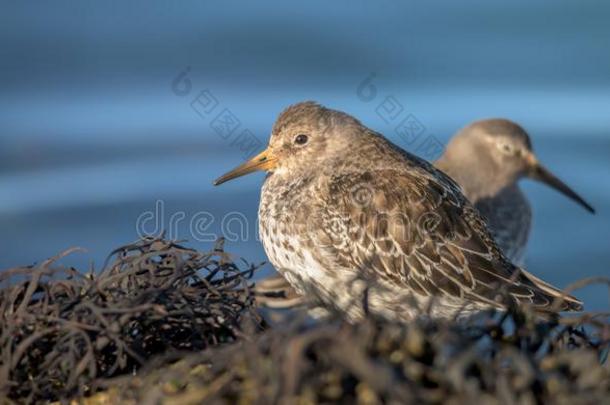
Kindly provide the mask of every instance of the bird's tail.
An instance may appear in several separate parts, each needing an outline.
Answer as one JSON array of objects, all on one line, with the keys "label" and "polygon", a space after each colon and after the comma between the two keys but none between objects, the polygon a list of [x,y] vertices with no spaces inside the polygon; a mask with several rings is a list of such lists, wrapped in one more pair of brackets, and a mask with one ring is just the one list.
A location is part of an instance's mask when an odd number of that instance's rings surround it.
[{"label": "bird's tail", "polygon": [[550,306],[544,309],[550,309],[556,311],[583,311],[583,303],[575,297],[549,284],[521,268],[521,273],[533,283],[539,289],[554,299]]}]

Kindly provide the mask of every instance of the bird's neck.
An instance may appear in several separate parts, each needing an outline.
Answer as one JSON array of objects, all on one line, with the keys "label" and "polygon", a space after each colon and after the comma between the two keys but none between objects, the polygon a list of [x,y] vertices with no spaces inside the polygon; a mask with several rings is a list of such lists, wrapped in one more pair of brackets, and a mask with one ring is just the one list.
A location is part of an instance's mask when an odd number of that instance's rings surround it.
[{"label": "bird's neck", "polygon": [[484,164],[474,164],[482,162],[470,162],[466,159],[460,158],[446,153],[434,163],[435,167],[441,170],[452,178],[462,189],[465,196],[473,203],[486,198],[492,198],[500,193],[501,191],[510,187],[517,187],[516,179],[510,178],[503,178],[494,168],[488,167]]}]

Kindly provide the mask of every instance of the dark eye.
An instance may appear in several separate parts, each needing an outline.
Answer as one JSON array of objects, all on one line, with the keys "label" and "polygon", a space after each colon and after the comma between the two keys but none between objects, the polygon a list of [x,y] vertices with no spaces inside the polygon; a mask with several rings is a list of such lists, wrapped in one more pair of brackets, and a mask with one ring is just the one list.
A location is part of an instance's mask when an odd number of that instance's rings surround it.
[{"label": "dark eye", "polygon": [[308,141],[308,136],[304,134],[300,134],[295,137],[294,142],[299,145],[303,145],[307,143]]},{"label": "dark eye", "polygon": [[512,145],[504,142],[499,142],[497,145],[498,147],[504,154],[511,155],[515,154],[515,150]]}]

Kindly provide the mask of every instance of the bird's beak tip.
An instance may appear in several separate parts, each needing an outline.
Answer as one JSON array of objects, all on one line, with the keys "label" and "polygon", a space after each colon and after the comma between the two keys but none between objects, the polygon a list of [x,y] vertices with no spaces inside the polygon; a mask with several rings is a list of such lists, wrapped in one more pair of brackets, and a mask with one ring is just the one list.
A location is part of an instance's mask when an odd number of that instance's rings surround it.
[{"label": "bird's beak tip", "polygon": [[212,182],[213,186],[217,186],[231,180],[258,170],[270,170],[275,166],[276,160],[267,149],[256,156],[223,175]]},{"label": "bird's beak tip", "polygon": [[542,182],[553,188],[579,204],[585,209],[592,214],[596,213],[595,209],[579,195],[542,165],[535,158],[531,160],[531,173],[529,177]]}]

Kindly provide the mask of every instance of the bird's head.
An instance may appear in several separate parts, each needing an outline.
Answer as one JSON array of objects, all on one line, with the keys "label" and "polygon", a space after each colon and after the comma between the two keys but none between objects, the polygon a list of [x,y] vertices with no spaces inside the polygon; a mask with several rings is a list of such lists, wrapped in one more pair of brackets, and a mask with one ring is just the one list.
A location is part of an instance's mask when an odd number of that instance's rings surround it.
[{"label": "bird's head", "polygon": [[455,136],[449,144],[445,153],[452,156],[455,161],[468,162],[468,160],[476,159],[476,166],[478,173],[472,173],[473,177],[480,176],[485,177],[488,184],[510,185],[522,178],[530,178],[544,183],[562,193],[578,203],[590,212],[595,212],[592,207],[574,191],[541,164],[533,150],[529,135],[521,126],[509,120],[503,119],[487,119],[474,122],[463,129]]},{"label": "bird's head", "polygon": [[287,173],[297,174],[315,170],[320,164],[325,164],[339,153],[346,153],[349,149],[351,143],[359,137],[361,125],[359,121],[347,114],[324,107],[316,103],[308,101],[295,104],[287,108],[280,114],[273,127],[268,146],[263,152],[215,180],[214,184],[218,185],[230,180],[258,170],[262,170],[280,175]]}]

